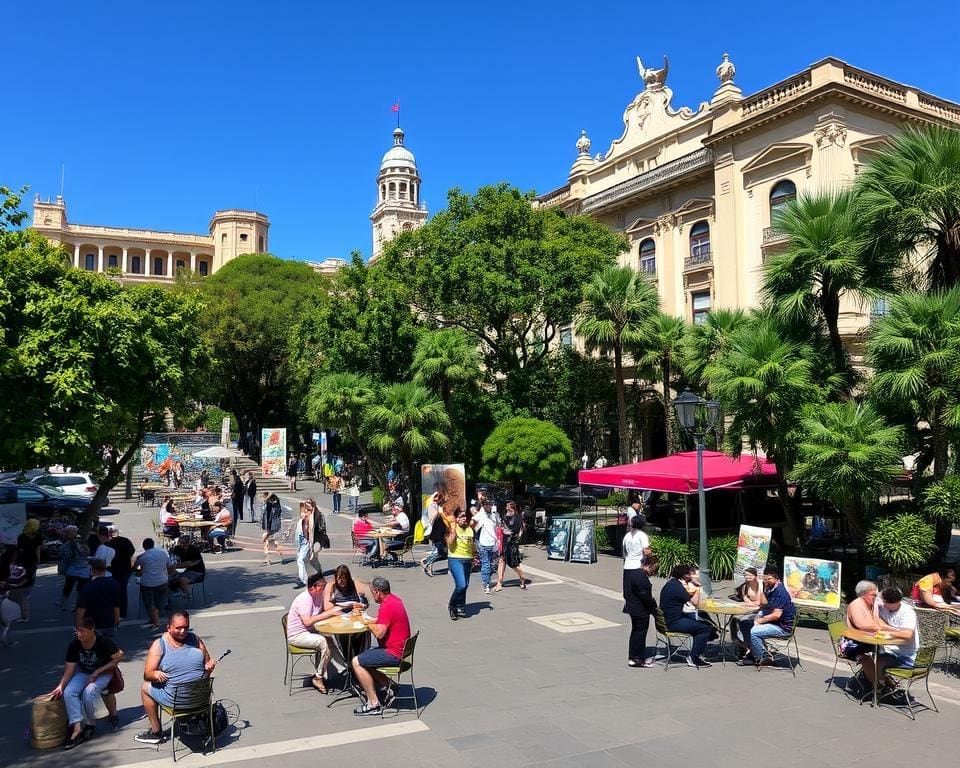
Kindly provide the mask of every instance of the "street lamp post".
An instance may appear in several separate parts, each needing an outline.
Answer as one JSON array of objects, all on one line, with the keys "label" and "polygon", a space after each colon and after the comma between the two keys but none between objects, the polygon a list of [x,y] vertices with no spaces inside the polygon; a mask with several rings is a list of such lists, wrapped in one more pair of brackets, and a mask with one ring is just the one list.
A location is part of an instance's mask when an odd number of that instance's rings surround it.
[{"label": "street lamp post", "polygon": [[712,583],[708,555],[704,482],[703,475],[703,453],[705,446],[705,437],[715,428],[720,412],[720,403],[714,400],[707,400],[686,389],[672,402],[678,421],[682,428],[695,440],[697,452],[697,468],[699,511],[699,554],[702,589],[708,595],[712,593]]}]

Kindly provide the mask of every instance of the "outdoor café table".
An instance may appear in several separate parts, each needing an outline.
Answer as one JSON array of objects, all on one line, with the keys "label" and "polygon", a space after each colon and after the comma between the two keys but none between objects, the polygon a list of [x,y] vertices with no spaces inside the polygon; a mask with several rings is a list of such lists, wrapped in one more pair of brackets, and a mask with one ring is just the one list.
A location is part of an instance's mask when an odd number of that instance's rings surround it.
[{"label": "outdoor caf\u00e9 table", "polygon": [[349,613],[341,616],[319,622],[313,625],[313,629],[320,634],[329,637],[343,638],[341,646],[346,664],[342,687],[337,691],[337,696],[326,706],[329,708],[339,701],[349,698],[359,697],[359,689],[354,679],[352,668],[352,660],[357,654],[357,646],[369,632],[368,623],[370,619],[358,619]]},{"label": "outdoor caf\u00e9 table", "polygon": [[378,540],[378,553],[381,558],[386,557],[386,542],[399,536],[404,535],[397,529],[390,528],[386,529],[383,528],[364,534],[364,538],[372,538]]},{"label": "outdoor caf\u00e9 table", "polygon": [[[874,646],[874,656],[875,662],[878,655],[879,646],[889,645],[900,646],[908,642],[904,639],[892,637],[889,633],[876,633],[852,628],[848,626],[843,632],[843,636],[867,645]],[[873,706],[878,707],[878,692],[879,674],[874,674],[873,699]]]},{"label": "outdoor caf\u00e9 table", "polygon": [[698,610],[713,615],[720,629],[719,650],[719,656],[724,666],[726,659],[726,636],[729,622],[727,617],[748,615],[757,611],[757,607],[747,605],[741,602],[708,597],[701,600],[698,606]]},{"label": "outdoor caf\u00e9 table", "polygon": [[207,542],[206,535],[217,524],[213,521],[201,520],[194,518],[176,518],[180,528],[189,532],[193,539],[197,541],[202,546]]}]

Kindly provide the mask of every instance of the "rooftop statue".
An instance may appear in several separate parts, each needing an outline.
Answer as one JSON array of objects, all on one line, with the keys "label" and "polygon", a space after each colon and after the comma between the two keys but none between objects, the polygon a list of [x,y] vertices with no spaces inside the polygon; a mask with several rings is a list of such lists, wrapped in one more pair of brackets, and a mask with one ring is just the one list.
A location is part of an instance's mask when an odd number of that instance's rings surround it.
[{"label": "rooftop statue", "polygon": [[664,67],[661,69],[645,68],[639,56],[637,56],[637,62],[639,73],[645,84],[647,89],[652,91],[664,89],[669,68],[668,60],[664,54]]}]

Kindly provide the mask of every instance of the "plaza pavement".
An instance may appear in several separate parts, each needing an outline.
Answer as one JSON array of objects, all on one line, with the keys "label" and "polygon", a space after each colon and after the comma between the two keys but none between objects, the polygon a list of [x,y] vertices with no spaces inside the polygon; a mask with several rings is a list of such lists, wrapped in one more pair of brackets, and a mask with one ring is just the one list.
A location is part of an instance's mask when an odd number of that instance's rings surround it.
[{"label": "plaza pavement", "polygon": [[[629,620],[621,611],[619,559],[603,557],[594,565],[548,562],[542,549],[527,546],[525,565],[533,582],[526,592],[519,590],[509,568],[505,591],[485,596],[475,573],[468,596],[469,619],[451,622],[445,608],[452,584],[441,563],[431,580],[418,568],[351,569],[360,579],[384,574],[407,605],[414,631],[421,631],[414,667],[422,711],[419,721],[411,711],[382,719],[353,716],[354,699],[326,708],[329,699],[304,686],[307,661],[300,663],[293,697],[282,683],[284,657],[280,618],[294,596],[295,565],[289,540],[286,565],[262,566],[258,542],[259,525],[240,522],[236,540],[244,549],[207,558],[209,608],[195,611],[191,623],[216,657],[229,647],[233,652],[217,668],[215,695],[238,703],[241,720],[221,738],[216,755],[183,754],[184,766],[255,765],[271,768],[309,761],[354,768],[421,766],[609,766],[692,765],[740,768],[745,762],[791,767],[946,763],[960,740],[956,726],[960,708],[960,685],[955,677],[936,672],[934,688],[942,713],[921,712],[916,723],[892,710],[859,706],[838,691],[823,692],[834,659],[822,627],[799,630],[803,667],[795,679],[786,671],[743,669],[731,664],[698,671],[687,667],[636,669],[625,666]],[[123,625],[118,641],[126,653],[126,690],[119,695],[121,731],[112,735],[101,721],[97,738],[71,752],[31,750],[25,738],[32,697],[54,688],[71,631],[69,615],[50,605],[58,584],[54,567],[42,568],[33,598],[34,620],[12,631],[20,645],[0,651],[0,763],[18,766],[162,766],[171,762],[169,742],[159,750],[132,741],[145,726],[138,694],[144,657],[152,637],[135,617]],[[329,514],[330,498],[308,481],[297,497],[314,496],[326,510],[333,549],[321,557],[325,571],[350,560],[349,518]],[[139,546],[157,510],[123,502],[105,515]],[[596,618],[597,628],[584,629],[583,620],[537,623],[531,619],[572,612]]]}]

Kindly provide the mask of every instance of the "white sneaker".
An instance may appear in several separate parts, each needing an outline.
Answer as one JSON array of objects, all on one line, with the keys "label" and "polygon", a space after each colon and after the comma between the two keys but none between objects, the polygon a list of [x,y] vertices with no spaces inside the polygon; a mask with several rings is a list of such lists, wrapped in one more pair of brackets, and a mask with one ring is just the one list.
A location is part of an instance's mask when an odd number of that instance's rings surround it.
[{"label": "white sneaker", "polygon": [[484,591],[487,595],[491,594],[491,590],[489,585],[488,585],[484,587]]}]

